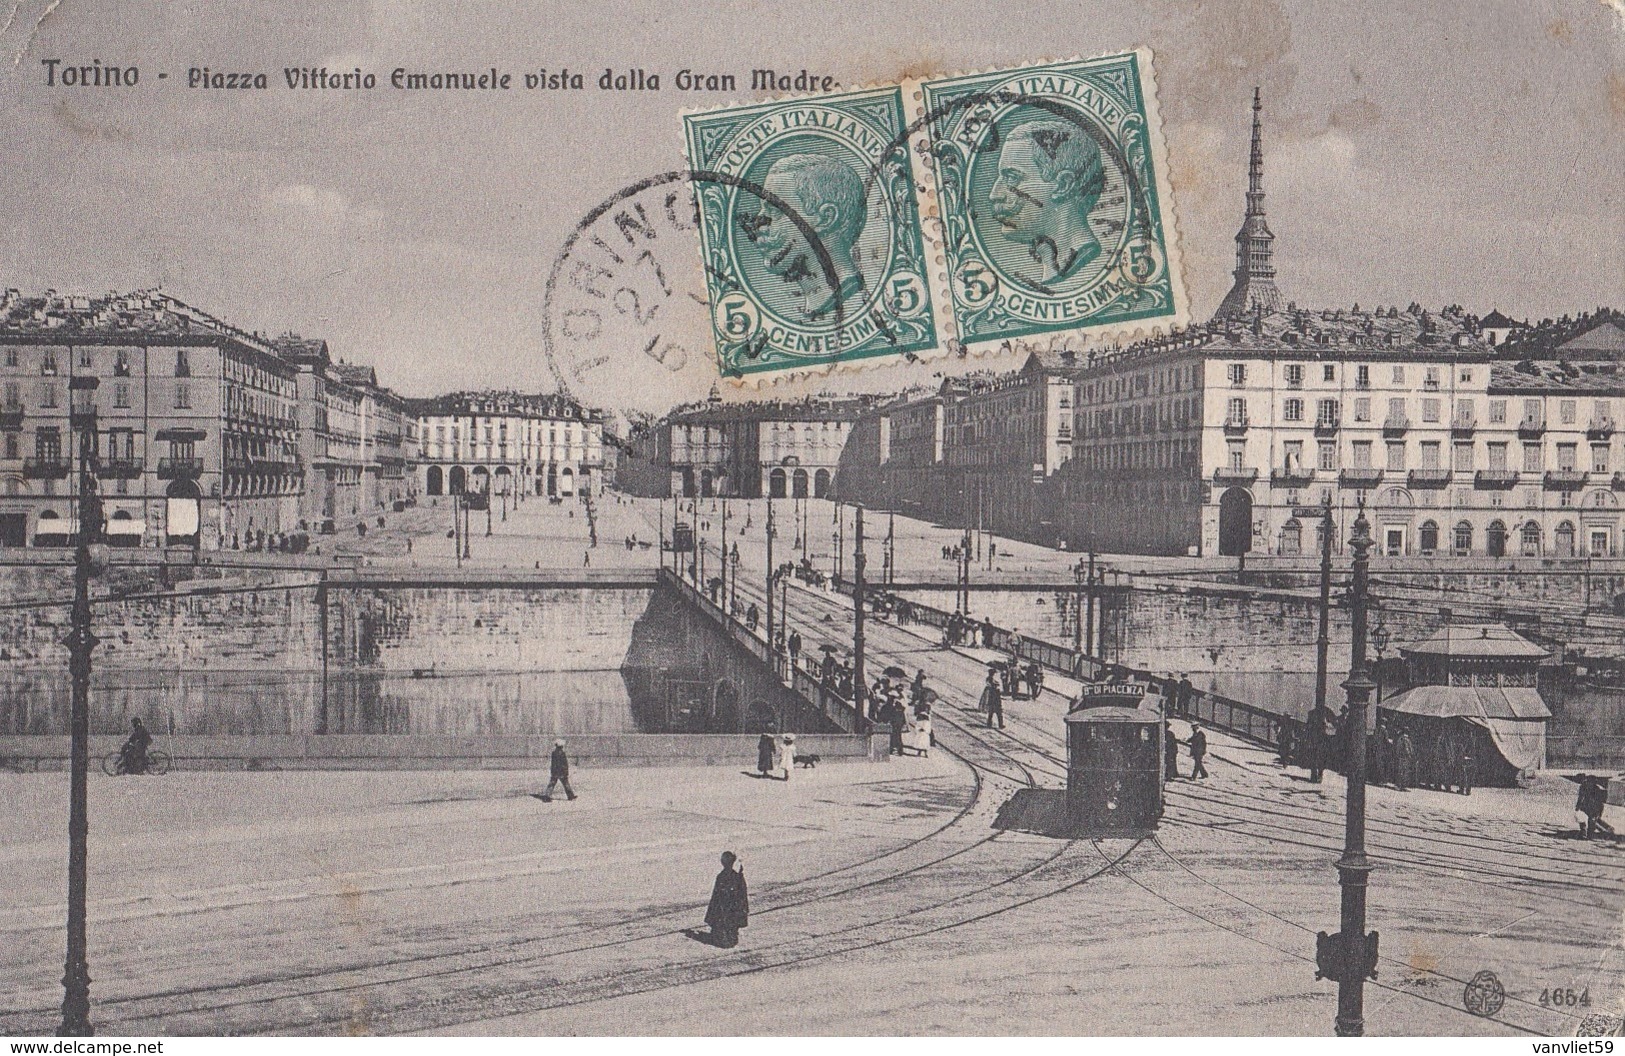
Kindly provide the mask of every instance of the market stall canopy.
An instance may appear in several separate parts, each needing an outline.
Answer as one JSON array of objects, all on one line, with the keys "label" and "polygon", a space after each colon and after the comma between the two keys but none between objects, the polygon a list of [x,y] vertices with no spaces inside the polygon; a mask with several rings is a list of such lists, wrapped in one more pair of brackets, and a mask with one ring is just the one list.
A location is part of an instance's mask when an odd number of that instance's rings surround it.
[{"label": "market stall canopy", "polygon": [[1472,659],[1537,661],[1547,659],[1549,652],[1501,624],[1454,624],[1441,627],[1425,640],[1401,647],[1401,653],[1413,656],[1435,656],[1456,659]]},{"label": "market stall canopy", "polygon": [[1379,711],[1438,720],[1458,719],[1487,728],[1497,748],[1510,764],[1522,770],[1539,768],[1544,755],[1545,723],[1552,715],[1534,688],[1477,685],[1467,686],[1423,685],[1401,692],[1383,701]]}]

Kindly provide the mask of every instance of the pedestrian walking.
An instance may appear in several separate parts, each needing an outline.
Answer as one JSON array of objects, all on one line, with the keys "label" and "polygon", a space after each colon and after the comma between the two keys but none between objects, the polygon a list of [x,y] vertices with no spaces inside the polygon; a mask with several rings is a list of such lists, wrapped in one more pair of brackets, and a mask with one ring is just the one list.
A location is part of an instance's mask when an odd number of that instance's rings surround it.
[{"label": "pedestrian walking", "polygon": [[762,777],[769,776],[774,767],[775,739],[770,731],[764,730],[759,737],[758,748],[757,768]]},{"label": "pedestrian walking", "polygon": [[1004,728],[1002,701],[1002,692],[998,682],[998,668],[994,665],[989,665],[986,681],[980,699],[980,707],[985,713],[988,728],[992,728],[996,717],[1000,729]]},{"label": "pedestrian walking", "polygon": [[724,851],[720,859],[722,868],[715,880],[705,919],[711,943],[722,948],[731,948],[737,945],[740,930],[748,925],[749,910],[747,885],[742,865],[732,851]]},{"label": "pedestrian walking", "polygon": [[992,648],[994,636],[994,628],[990,618],[984,617],[981,623],[981,640],[983,648]]},{"label": "pedestrian walking", "polygon": [[1395,772],[1394,777],[1397,788],[1403,792],[1416,782],[1416,751],[1414,743],[1407,730],[1401,728],[1394,740]]},{"label": "pedestrian walking", "polygon": [[557,739],[550,755],[550,781],[541,798],[545,802],[550,802],[555,787],[562,784],[568,800],[573,802],[577,797],[569,781],[569,761],[566,753],[564,740]]},{"label": "pedestrian walking", "polygon": [[884,716],[890,727],[889,753],[900,756],[904,755],[904,731],[906,719],[906,709],[900,700],[894,699],[887,702],[884,711]]},{"label": "pedestrian walking", "polygon": [[796,665],[803,646],[803,641],[798,631],[792,630],[788,640],[788,648],[792,666]]},{"label": "pedestrian walking", "polygon": [[1192,733],[1188,743],[1192,759],[1192,779],[1207,779],[1209,775],[1204,762],[1207,749],[1207,741],[1205,733],[1198,724],[1192,722]]},{"label": "pedestrian walking", "polygon": [[1180,776],[1178,765],[1178,740],[1172,729],[1171,724],[1165,722],[1164,733],[1165,781],[1170,782],[1177,780]]},{"label": "pedestrian walking", "polygon": [[783,770],[783,780],[788,784],[794,767],[795,745],[795,736],[791,733],[785,733],[782,737],[780,744],[779,760]]},{"label": "pedestrian walking", "polygon": [[1284,768],[1291,765],[1295,746],[1295,734],[1291,724],[1283,721],[1278,736],[1277,748],[1279,764]]}]

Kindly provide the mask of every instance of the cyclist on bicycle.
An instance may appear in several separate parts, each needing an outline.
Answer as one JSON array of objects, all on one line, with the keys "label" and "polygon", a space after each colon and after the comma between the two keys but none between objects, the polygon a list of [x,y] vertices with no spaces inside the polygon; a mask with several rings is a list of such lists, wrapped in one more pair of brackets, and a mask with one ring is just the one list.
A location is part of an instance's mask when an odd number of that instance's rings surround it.
[{"label": "cyclist on bicycle", "polygon": [[128,774],[141,774],[146,771],[148,764],[148,750],[153,740],[152,736],[138,716],[132,719],[132,732],[120,750],[120,772]]}]

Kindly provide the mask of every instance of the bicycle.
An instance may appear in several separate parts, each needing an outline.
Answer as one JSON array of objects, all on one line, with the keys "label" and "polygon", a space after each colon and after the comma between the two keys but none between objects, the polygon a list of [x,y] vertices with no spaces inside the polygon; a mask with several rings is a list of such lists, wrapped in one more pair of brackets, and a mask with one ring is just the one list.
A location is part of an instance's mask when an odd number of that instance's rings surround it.
[{"label": "bicycle", "polygon": [[[138,773],[160,776],[167,773],[171,766],[171,757],[161,750],[150,750],[146,753],[147,757],[146,767]],[[136,775],[125,767],[123,749],[109,752],[102,760],[102,770],[110,777]]]}]

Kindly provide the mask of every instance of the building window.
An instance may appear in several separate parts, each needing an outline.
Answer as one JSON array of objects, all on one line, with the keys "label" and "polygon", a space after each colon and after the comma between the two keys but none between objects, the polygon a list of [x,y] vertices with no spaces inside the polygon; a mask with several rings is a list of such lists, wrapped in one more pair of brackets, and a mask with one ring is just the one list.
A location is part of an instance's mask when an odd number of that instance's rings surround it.
[{"label": "building window", "polygon": [[1371,401],[1369,397],[1360,397],[1355,400],[1355,407],[1354,416],[1356,422],[1369,422],[1371,418]]},{"label": "building window", "polygon": [[1468,425],[1474,421],[1475,410],[1474,401],[1467,399],[1458,399],[1455,404],[1454,412],[1455,416],[1454,421]]},{"label": "building window", "polygon": [[1285,421],[1292,422],[1301,422],[1303,419],[1304,403],[1302,399],[1290,398],[1284,401],[1284,407],[1283,416]]},{"label": "building window", "polygon": [[1523,421],[1533,423],[1537,423],[1543,420],[1543,401],[1539,399],[1524,399],[1523,404]]},{"label": "building window", "polygon": [[1473,370],[1469,367],[1461,367],[1458,376],[1459,382],[1465,384],[1470,384],[1473,380]]},{"label": "building window", "polygon": [[21,391],[20,383],[15,382],[6,382],[4,388],[4,404],[7,411],[16,412],[22,410]]},{"label": "building window", "polygon": [[1419,538],[1420,552],[1427,557],[1434,554],[1438,547],[1438,538],[1439,532],[1438,525],[1433,520],[1427,520],[1420,526]]},{"label": "building window", "polygon": [[1304,368],[1302,364],[1287,364],[1284,369],[1285,384],[1289,387],[1296,388],[1302,388],[1304,380]]},{"label": "building window", "polygon": [[1394,364],[1392,368],[1392,374],[1391,379],[1393,384],[1398,385],[1404,385],[1406,376],[1404,364]]},{"label": "building window", "polygon": [[1324,364],[1322,374],[1324,382],[1335,382],[1336,378],[1336,367],[1332,364]]},{"label": "building window", "polygon": [[174,405],[176,409],[189,409],[191,406],[189,384],[184,382],[176,382],[174,390]]},{"label": "building window", "polygon": [[4,439],[4,458],[9,459],[16,459],[20,458],[21,441],[20,434],[15,432],[6,432]]},{"label": "building window", "polygon": [[1245,384],[1247,371],[1245,363],[1230,363],[1227,368],[1227,375],[1229,382],[1232,387],[1238,387]]},{"label": "building window", "polygon": [[1245,398],[1230,398],[1227,403],[1227,422],[1239,424],[1247,422],[1246,403]]},{"label": "building window", "polygon": [[1539,556],[1541,552],[1541,530],[1539,524],[1533,521],[1529,521],[1522,527],[1521,536],[1522,552],[1524,556]]},{"label": "building window", "polygon": [[1543,445],[1537,442],[1523,443],[1523,472],[1539,472],[1543,465]]},{"label": "building window", "polygon": [[1492,424],[1504,424],[1506,420],[1507,400],[1489,400],[1489,422]]},{"label": "building window", "polygon": [[1369,364],[1359,364],[1356,369],[1356,389],[1368,389],[1371,387],[1370,376],[1370,368]]},{"label": "building window", "polygon": [[1461,521],[1454,528],[1454,551],[1457,556],[1467,556],[1471,553],[1473,542],[1473,527],[1468,521]]},{"label": "building window", "polygon": [[1458,442],[1453,445],[1453,469],[1457,472],[1466,473],[1474,470],[1474,446],[1471,441]]},{"label": "building window", "polygon": [[1592,456],[1592,471],[1598,473],[1609,473],[1609,445],[1603,443],[1591,444]]},{"label": "building window", "polygon": [[1423,421],[1429,423],[1436,423],[1440,421],[1441,400],[1435,398],[1423,398],[1422,403],[1422,413]]},{"label": "building window", "polygon": [[1565,472],[1572,472],[1576,469],[1577,461],[1577,443],[1558,443],[1557,451],[1558,470]]},{"label": "building window", "polygon": [[122,377],[128,377],[131,373],[131,369],[128,351],[120,349],[115,352],[114,372],[115,376]]},{"label": "building window", "polygon": [[1227,464],[1229,469],[1240,472],[1244,467],[1244,442],[1240,440],[1230,440],[1227,446]]},{"label": "building window", "polygon": [[94,369],[94,357],[93,350],[87,347],[80,346],[77,356],[78,367],[84,370],[89,371]]},{"label": "building window", "polygon": [[1321,470],[1335,470],[1337,446],[1334,441],[1320,441],[1319,446],[1319,452],[1318,465]]},{"label": "building window", "polygon": [[1505,472],[1508,468],[1508,444],[1504,442],[1491,442],[1487,444],[1488,469],[1493,472]]},{"label": "building window", "polygon": [[19,367],[19,358],[17,349],[14,345],[6,349],[6,353],[5,362],[7,367]]},{"label": "building window", "polygon": [[1391,440],[1386,443],[1387,455],[1387,470],[1392,471],[1405,470],[1406,446],[1404,440]]},{"label": "building window", "polygon": [[42,353],[41,364],[41,374],[48,375],[54,376],[58,373],[57,360],[54,352],[48,350]]},{"label": "building window", "polygon": [[1293,440],[1283,442],[1283,468],[1289,471],[1297,471],[1303,467],[1303,440]]},{"label": "building window", "polygon": [[55,383],[46,382],[41,384],[41,405],[45,408],[56,408],[59,406],[58,399],[58,391]]},{"label": "building window", "polygon": [[1372,451],[1372,442],[1368,440],[1353,441],[1352,448],[1353,468],[1360,469],[1371,469]]},{"label": "building window", "polygon": [[1575,424],[1577,415],[1577,401],[1572,399],[1560,400],[1560,423],[1566,425],[1571,425]]},{"label": "building window", "polygon": [[1387,408],[1387,420],[1396,423],[1403,422],[1406,417],[1406,401],[1402,398],[1389,398]]},{"label": "building window", "polygon": [[1422,470],[1440,470],[1441,445],[1440,441],[1423,441],[1420,446],[1421,466]]},{"label": "building window", "polygon": [[[1425,370],[1423,388],[1426,390],[1438,390],[1440,386],[1440,371],[1438,366],[1427,366]],[[1396,381],[1400,380],[1396,377]]]},{"label": "building window", "polygon": [[175,354],[175,362],[174,375],[177,377],[191,377],[188,353],[186,349],[176,349]]},{"label": "building window", "polygon": [[115,408],[130,408],[130,385],[126,382],[117,382],[114,387],[114,399],[113,404]]}]

